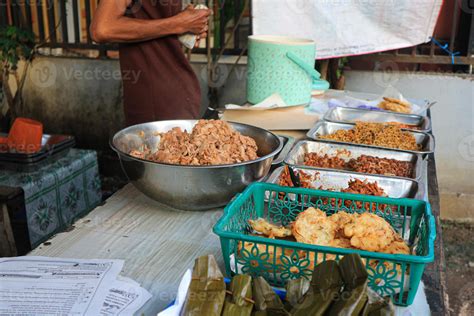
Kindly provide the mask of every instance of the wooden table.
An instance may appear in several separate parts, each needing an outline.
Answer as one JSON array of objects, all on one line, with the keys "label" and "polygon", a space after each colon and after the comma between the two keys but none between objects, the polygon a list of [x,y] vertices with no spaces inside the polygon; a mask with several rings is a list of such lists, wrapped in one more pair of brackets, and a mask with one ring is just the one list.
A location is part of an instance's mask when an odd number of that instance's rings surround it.
[{"label": "wooden table", "polygon": [[[175,296],[179,280],[185,270],[192,267],[196,257],[207,254],[214,254],[223,270],[223,265],[219,241],[218,237],[212,233],[212,227],[221,215],[223,210],[200,212],[187,212],[173,210],[146,197],[129,184],[115,194],[103,205],[97,208],[86,217],[75,223],[73,230],[59,234],[32,251],[29,255],[78,258],[113,258],[126,260],[122,274],[137,281],[154,296],[140,311],[146,315],[154,315],[165,307]],[[439,219],[439,203],[435,164],[431,156],[429,163],[430,200],[433,211],[437,217],[436,261],[427,266],[423,279],[429,304],[433,315],[445,315],[447,310],[444,271],[444,256]]]},{"label": "wooden table", "polygon": [[103,206],[99,206],[87,216],[74,224],[74,229],[68,232],[58,234],[32,251],[29,255],[74,258],[110,258],[126,260],[121,274],[137,281],[153,295],[152,299],[146,304],[138,314],[155,315],[169,304],[175,297],[179,281],[186,270],[193,267],[195,257],[213,253],[224,271],[219,240],[212,232],[212,228],[222,214],[222,210],[202,212],[188,212],[173,210],[149,199],[129,184],[109,198]]}]

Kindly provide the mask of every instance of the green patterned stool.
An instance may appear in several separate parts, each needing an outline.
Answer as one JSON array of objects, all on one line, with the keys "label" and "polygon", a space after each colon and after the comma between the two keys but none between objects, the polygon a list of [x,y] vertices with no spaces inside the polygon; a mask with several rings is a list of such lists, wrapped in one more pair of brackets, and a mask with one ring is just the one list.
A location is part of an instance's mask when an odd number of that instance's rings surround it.
[{"label": "green patterned stool", "polygon": [[63,231],[79,218],[83,216],[100,204],[102,199],[100,178],[99,177],[97,156],[95,151],[87,150],[71,149],[67,155],[32,172],[20,172],[8,170],[0,170],[0,186],[19,187],[23,189],[25,206],[21,212],[15,212],[10,218],[11,224],[26,223],[30,246],[34,248],[54,234]]}]

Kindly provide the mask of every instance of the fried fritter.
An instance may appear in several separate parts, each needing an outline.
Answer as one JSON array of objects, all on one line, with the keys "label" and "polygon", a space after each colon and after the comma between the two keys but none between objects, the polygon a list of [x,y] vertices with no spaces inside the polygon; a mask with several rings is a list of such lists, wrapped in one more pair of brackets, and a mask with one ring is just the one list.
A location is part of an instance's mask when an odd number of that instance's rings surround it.
[{"label": "fried fritter", "polygon": [[352,246],[359,249],[378,252],[387,247],[395,240],[395,233],[389,223],[382,218],[372,213],[363,213],[358,218],[358,220],[344,227],[344,235],[349,238]]},{"label": "fried fritter", "polygon": [[292,233],[298,242],[317,245],[328,246],[330,245],[335,236],[337,226],[333,222],[329,220],[325,212],[311,207],[299,214],[292,226]]},{"label": "fried fritter", "polygon": [[345,248],[349,249],[353,248],[351,244],[350,239],[342,237],[338,238],[336,238],[331,242],[331,246],[341,248]]},{"label": "fried fritter", "polygon": [[255,220],[250,220],[248,221],[252,228],[257,232],[267,236],[271,238],[276,237],[284,238],[292,235],[291,229],[288,228],[283,226],[279,226],[271,223],[262,218],[259,218]]},{"label": "fried fritter", "polygon": [[411,104],[398,99],[392,98],[384,97],[382,102],[379,103],[378,107],[382,109],[395,112],[408,114],[412,112],[412,108]]},{"label": "fried fritter", "polygon": [[410,249],[406,243],[402,240],[396,241],[398,240],[394,241],[389,245],[383,249],[382,248],[381,252],[391,254],[407,254],[407,255],[411,254],[410,251]]},{"label": "fried fritter", "polygon": [[344,228],[344,226],[349,224],[353,222],[354,220],[358,215],[357,213],[352,214],[342,211],[340,211],[330,216],[329,219],[330,220],[335,223],[335,224],[341,228]]}]

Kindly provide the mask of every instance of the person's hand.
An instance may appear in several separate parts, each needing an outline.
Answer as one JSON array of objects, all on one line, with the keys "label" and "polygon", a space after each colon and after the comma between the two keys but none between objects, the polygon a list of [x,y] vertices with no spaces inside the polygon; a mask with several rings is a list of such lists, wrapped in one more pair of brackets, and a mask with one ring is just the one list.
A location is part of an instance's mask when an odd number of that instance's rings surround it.
[{"label": "person's hand", "polygon": [[208,29],[208,18],[211,13],[211,10],[198,9],[194,9],[194,7],[190,4],[187,8],[176,16],[179,20],[180,25],[182,29],[182,33],[192,33],[198,35],[205,33],[207,33]]},{"label": "person's hand", "polygon": [[195,48],[199,47],[200,43],[200,40],[205,39],[207,36],[207,32],[203,32],[205,33],[202,33],[198,35],[197,36],[195,47],[197,47]]}]

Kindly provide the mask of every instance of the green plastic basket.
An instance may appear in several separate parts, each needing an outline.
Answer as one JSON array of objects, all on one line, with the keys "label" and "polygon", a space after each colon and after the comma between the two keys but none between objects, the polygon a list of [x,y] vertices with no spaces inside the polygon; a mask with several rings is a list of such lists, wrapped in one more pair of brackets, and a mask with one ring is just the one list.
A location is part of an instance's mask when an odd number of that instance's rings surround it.
[{"label": "green plastic basket", "polygon": [[[303,277],[310,279],[315,258],[318,263],[327,259],[338,260],[348,253],[358,253],[365,260],[369,276],[369,286],[382,296],[391,296],[396,305],[406,306],[412,304],[426,264],[434,260],[435,221],[432,215],[429,203],[420,200],[406,199],[399,199],[286,187],[265,183],[254,183],[236,197],[225,209],[223,217],[218,221],[213,230],[220,238],[227,276],[246,273],[255,276],[263,276],[272,286],[283,287],[288,280]],[[278,240],[249,235],[250,227],[247,220],[262,217],[273,223],[286,225],[293,221],[297,215],[309,207],[316,207],[330,215],[340,211],[363,213],[369,210],[386,219],[392,226],[410,245],[413,255],[388,254],[349,249],[312,245],[283,240]]]}]

